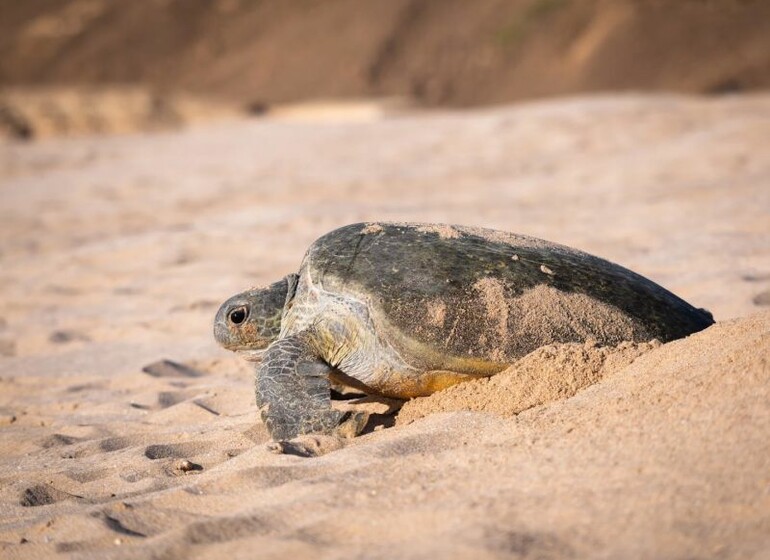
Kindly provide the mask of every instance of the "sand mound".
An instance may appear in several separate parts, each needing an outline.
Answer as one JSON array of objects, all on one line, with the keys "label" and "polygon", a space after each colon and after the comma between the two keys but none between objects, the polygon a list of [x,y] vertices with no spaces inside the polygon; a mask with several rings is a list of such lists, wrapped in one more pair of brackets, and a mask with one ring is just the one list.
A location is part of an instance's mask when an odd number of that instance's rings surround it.
[{"label": "sand mound", "polygon": [[467,410],[494,413],[506,416],[514,415],[538,405],[568,397],[625,367],[641,355],[661,345],[656,341],[649,343],[623,343],[615,347],[599,347],[592,343],[582,344],[555,344],[542,347],[532,352],[504,371],[494,376],[460,384],[426,397],[414,399],[405,403],[397,418],[397,425],[403,425],[432,413]]}]

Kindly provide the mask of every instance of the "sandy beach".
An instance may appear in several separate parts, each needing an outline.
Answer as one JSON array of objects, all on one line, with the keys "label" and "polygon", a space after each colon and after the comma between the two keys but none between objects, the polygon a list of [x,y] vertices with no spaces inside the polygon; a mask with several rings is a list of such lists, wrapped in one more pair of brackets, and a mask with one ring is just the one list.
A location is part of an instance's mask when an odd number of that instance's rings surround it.
[{"label": "sandy beach", "polygon": [[[560,99],[466,111],[334,112],[324,118],[270,118],[203,124],[176,131],[0,144],[0,555],[4,558],[389,558],[770,558],[770,94],[704,97],[628,94]],[[277,455],[267,451],[268,434],[257,416],[250,365],[215,345],[210,328],[217,306],[232,294],[295,272],[309,243],[344,223],[397,220],[481,226],[536,236],[587,251],[639,272],[714,315],[717,325],[680,341],[608,349],[570,346],[546,348],[500,376],[406,403],[400,417],[317,458]]]}]

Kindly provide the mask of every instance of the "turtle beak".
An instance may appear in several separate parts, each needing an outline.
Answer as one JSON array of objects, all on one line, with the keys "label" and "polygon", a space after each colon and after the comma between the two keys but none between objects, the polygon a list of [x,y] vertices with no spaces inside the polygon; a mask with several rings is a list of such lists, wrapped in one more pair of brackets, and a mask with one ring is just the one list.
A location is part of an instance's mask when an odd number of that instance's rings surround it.
[{"label": "turtle beak", "polygon": [[214,337],[219,345],[220,345],[227,349],[231,349],[229,347],[231,343],[231,336],[230,331],[224,321],[218,319],[214,324],[213,331]]}]

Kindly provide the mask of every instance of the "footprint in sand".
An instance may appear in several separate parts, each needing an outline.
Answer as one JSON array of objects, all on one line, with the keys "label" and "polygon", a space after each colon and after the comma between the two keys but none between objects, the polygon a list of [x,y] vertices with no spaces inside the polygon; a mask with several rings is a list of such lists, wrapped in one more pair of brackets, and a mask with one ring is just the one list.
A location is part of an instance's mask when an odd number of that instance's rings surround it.
[{"label": "footprint in sand", "polygon": [[74,342],[87,342],[91,340],[87,335],[75,330],[66,329],[64,330],[57,330],[50,333],[49,337],[49,341],[56,344],[62,344]]},{"label": "footprint in sand", "polygon": [[43,448],[46,449],[54,447],[65,446],[71,445],[83,441],[83,438],[79,438],[62,434],[54,433],[40,441],[38,445]]},{"label": "footprint in sand", "polygon": [[[744,274],[741,278],[743,281],[751,283],[762,283],[770,281],[770,273],[752,273],[748,274]],[[753,296],[752,301],[755,306],[770,306],[770,290],[765,290]]]},{"label": "footprint in sand", "polygon": [[752,300],[755,305],[760,306],[770,306],[770,290],[766,290],[756,295]]},{"label": "footprint in sand", "polygon": [[144,453],[145,457],[154,460],[166,458],[171,458],[184,459],[204,453],[212,448],[212,442],[184,442],[175,444],[161,444],[151,445],[145,448]]},{"label": "footprint in sand", "polygon": [[205,375],[204,373],[187,365],[172,361],[173,360],[163,359],[143,367],[142,371],[151,376],[159,378],[176,377],[196,378]]},{"label": "footprint in sand", "polygon": [[35,507],[47,505],[66,500],[82,500],[83,497],[61,491],[47,484],[39,484],[26,488],[22,493],[19,502],[22,507]]},{"label": "footprint in sand", "polygon": [[145,444],[147,440],[146,436],[133,436],[119,437],[109,437],[97,440],[81,441],[60,445],[67,445],[67,449],[62,450],[62,458],[77,459],[93,456],[99,454],[116,452],[133,446],[139,447]]}]

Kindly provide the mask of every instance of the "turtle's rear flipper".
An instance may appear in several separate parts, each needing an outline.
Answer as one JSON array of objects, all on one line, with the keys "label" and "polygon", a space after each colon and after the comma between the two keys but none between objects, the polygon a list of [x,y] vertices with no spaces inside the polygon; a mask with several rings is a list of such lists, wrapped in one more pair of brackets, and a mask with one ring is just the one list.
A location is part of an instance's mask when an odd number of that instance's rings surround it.
[{"label": "turtle's rear flipper", "polygon": [[256,398],[262,419],[274,441],[288,440],[303,434],[330,434],[335,432],[341,421],[348,420],[346,413],[331,408],[329,374],[331,367],[322,360],[314,349],[312,332],[304,331],[275,342],[266,350],[262,363],[256,369]]}]

